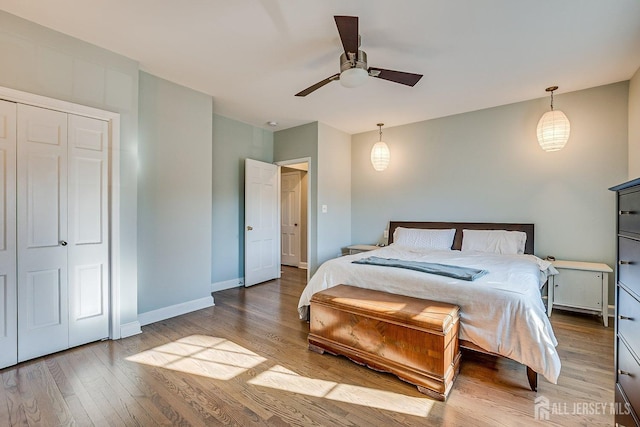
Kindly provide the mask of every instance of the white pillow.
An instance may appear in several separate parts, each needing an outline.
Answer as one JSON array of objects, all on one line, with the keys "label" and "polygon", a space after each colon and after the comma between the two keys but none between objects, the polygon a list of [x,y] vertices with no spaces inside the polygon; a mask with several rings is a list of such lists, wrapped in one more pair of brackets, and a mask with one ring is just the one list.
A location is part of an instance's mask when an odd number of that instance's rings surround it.
[{"label": "white pillow", "polygon": [[504,254],[524,254],[526,239],[526,233],[518,231],[494,230],[471,230],[463,229],[463,237],[461,251],[477,251]]},{"label": "white pillow", "polygon": [[439,250],[451,250],[456,229],[417,229],[398,227],[394,230],[393,242],[399,245],[420,248]]}]

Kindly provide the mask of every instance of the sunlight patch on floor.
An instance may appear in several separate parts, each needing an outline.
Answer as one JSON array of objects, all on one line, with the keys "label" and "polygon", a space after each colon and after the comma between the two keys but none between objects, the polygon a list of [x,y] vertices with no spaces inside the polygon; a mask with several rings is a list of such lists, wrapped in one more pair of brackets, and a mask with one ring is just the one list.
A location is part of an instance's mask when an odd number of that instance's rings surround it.
[{"label": "sunlight patch on floor", "polygon": [[322,380],[305,377],[298,374],[281,366],[275,366],[261,373],[247,383],[295,393],[324,398],[332,400],[407,414],[415,416],[427,417],[435,402],[425,397],[413,397],[386,391]]},{"label": "sunlight patch on floor", "polygon": [[[218,380],[230,380],[267,361],[267,359],[227,339],[201,335],[192,335],[136,354],[125,358],[129,361],[211,378]],[[280,365],[276,365],[256,375],[247,383],[256,386],[261,386],[299,394],[402,413],[426,418],[435,402],[425,397],[411,397],[396,393],[302,376]]]},{"label": "sunlight patch on floor", "polygon": [[201,335],[193,335],[136,354],[125,358],[129,361],[207,377],[220,380],[229,380],[268,360],[231,341],[225,339]]}]

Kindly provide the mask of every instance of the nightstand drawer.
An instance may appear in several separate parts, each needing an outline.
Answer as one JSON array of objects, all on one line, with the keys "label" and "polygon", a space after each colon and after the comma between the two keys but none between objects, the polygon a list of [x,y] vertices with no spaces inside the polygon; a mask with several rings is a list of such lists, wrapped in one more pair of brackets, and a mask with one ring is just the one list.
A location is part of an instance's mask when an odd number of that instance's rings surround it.
[{"label": "nightstand drawer", "polygon": [[621,233],[628,232],[640,235],[640,191],[637,190],[631,191],[625,193],[621,192],[619,196],[618,212],[619,226],[619,232]]},{"label": "nightstand drawer", "polygon": [[618,288],[619,295],[618,296],[618,334],[622,336],[633,349],[640,349],[640,302],[623,289],[619,287]]},{"label": "nightstand drawer", "polygon": [[618,240],[619,259],[618,266],[618,280],[638,295],[640,295],[640,241],[635,240],[623,237],[619,237]]},{"label": "nightstand drawer", "polygon": [[616,374],[618,383],[620,384],[632,407],[635,413],[640,407],[640,367],[628,348],[618,337],[618,365],[617,363],[618,371]]}]

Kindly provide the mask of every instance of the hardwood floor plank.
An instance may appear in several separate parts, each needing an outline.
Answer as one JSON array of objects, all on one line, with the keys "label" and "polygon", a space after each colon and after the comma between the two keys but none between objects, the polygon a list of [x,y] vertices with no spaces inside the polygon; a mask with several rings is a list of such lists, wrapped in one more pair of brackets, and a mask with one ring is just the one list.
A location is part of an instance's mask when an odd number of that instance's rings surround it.
[{"label": "hardwood floor plank", "polygon": [[87,415],[92,424],[97,425],[108,425],[107,421],[102,414],[97,405],[89,396],[89,394],[83,384],[78,375],[71,365],[70,360],[71,359],[70,355],[71,351],[63,353],[58,353],[60,357],[56,357],[56,361],[58,366],[64,375],[66,380],[73,391],[73,396],[77,398],[78,403],[81,407],[83,411],[81,412],[79,417],[80,419],[84,418],[83,414]]},{"label": "hardwood floor plank", "polygon": [[86,347],[87,351],[82,354],[76,354],[73,365],[82,367],[79,372],[89,370],[93,374],[81,379],[83,387],[95,403],[100,414],[110,423],[120,423],[124,425],[142,426],[163,424],[154,420],[140,402],[138,398],[142,393],[134,387],[127,387],[123,385],[123,381],[129,386],[128,379],[123,379],[123,375],[116,375],[107,368],[108,362],[98,357],[104,347],[109,348],[108,344],[100,343],[95,343]]},{"label": "hardwood floor plank", "polygon": [[34,388],[39,391],[38,395],[41,406],[47,405],[51,409],[47,410],[55,414],[58,420],[58,425],[68,425],[72,423],[73,417],[62,394],[49,370],[45,360],[40,359],[38,363],[33,366],[37,368],[38,380]]},{"label": "hardwood floor plank", "polygon": [[[46,405],[40,405],[37,398],[34,394],[33,390],[37,385],[37,380],[34,376],[33,372],[36,361],[24,362],[18,370],[16,379],[17,383],[17,395],[21,400],[21,406],[28,421],[28,425],[33,426],[37,426],[46,425],[40,409],[52,409]],[[57,417],[53,412],[49,413],[45,412],[44,418],[53,420]]]},{"label": "hardwood floor plank", "polygon": [[74,394],[64,398],[67,406],[71,414],[73,414],[73,422],[68,425],[91,426],[95,425],[91,420],[88,414],[85,410],[83,405],[78,396]]},{"label": "hardwood floor plank", "polygon": [[8,426],[12,425],[11,413],[12,413],[11,409],[12,403],[9,396],[5,390],[4,379],[4,375],[0,372],[0,426]]},{"label": "hardwood floor plank", "polygon": [[18,387],[19,384],[18,377],[19,368],[7,368],[2,375],[3,387],[7,401],[6,402],[6,406],[8,410],[9,426],[27,426],[28,424],[27,415],[24,408],[23,398],[20,394]]}]

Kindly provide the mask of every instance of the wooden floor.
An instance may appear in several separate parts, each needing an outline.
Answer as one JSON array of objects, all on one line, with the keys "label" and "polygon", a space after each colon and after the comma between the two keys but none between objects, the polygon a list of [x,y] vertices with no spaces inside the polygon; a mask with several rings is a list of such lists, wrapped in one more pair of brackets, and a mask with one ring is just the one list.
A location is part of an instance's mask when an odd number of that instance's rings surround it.
[{"label": "wooden floor", "polygon": [[[508,360],[470,353],[463,353],[461,371],[447,402],[437,402],[417,392],[416,388],[390,375],[373,371],[342,358],[308,352],[306,338],[309,324],[297,320],[297,301],[305,282],[305,271],[285,267],[283,278],[247,289],[241,288],[214,293],[216,306],[143,327],[143,334],[121,340],[95,343],[1,370],[0,403],[0,426],[95,425],[127,426],[184,425],[356,426],[425,425],[467,426],[560,425],[613,425],[610,405],[613,400],[613,329],[603,327],[597,317],[571,315],[553,311],[552,323],[560,344],[558,348],[563,365],[559,383],[554,385],[541,378],[538,393],[528,390],[524,366]],[[537,396],[548,409],[549,421],[536,421],[534,411]]]}]

